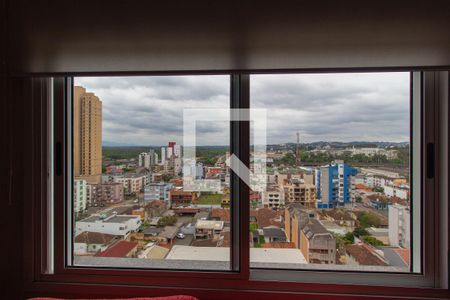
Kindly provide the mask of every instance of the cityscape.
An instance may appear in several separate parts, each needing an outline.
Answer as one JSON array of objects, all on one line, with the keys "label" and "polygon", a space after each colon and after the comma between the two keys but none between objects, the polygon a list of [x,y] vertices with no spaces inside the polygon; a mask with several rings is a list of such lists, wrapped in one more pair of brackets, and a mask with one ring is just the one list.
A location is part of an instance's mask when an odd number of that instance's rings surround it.
[{"label": "cityscape", "polygon": [[[73,156],[74,183],[73,188],[73,211],[75,218],[73,245],[74,262],[79,265],[124,266],[189,269],[230,269],[231,224],[230,171],[225,162],[231,153],[227,145],[196,146],[196,166],[183,167],[183,147],[177,138],[168,136],[158,146],[107,145],[102,138],[102,106],[106,103],[92,91],[80,86],[75,86],[73,96],[74,117],[73,122],[74,147]],[[409,141],[302,142],[302,128],[298,128],[296,132],[287,138],[291,142],[270,144],[266,146],[267,189],[262,192],[250,191],[250,259],[252,268],[306,269],[310,268],[348,270],[407,272],[411,271],[410,190],[409,172],[410,146]],[[197,179],[219,179],[223,192],[184,191],[182,178],[186,176]]]}]

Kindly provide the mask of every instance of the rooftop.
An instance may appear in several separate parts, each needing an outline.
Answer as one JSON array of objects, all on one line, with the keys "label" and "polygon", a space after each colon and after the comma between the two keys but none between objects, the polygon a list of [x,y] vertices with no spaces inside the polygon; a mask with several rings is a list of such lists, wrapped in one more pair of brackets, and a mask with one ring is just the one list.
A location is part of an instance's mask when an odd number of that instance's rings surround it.
[{"label": "rooftop", "polygon": [[[209,261],[224,261],[226,262],[230,260],[230,249],[227,247],[199,247],[175,245],[166,257],[167,260],[192,260],[196,261],[200,260]],[[261,248],[250,248],[251,263],[265,263],[269,262],[274,263],[301,264],[307,264],[306,260],[299,249]]]},{"label": "rooftop", "polygon": [[331,235],[325,227],[318,220],[314,219],[309,219],[308,223],[302,229],[308,239],[310,239],[316,235],[321,234],[329,234]]},{"label": "rooftop", "polygon": [[140,220],[140,216],[130,215],[110,215],[105,218],[105,217],[99,214],[95,215],[92,215],[82,220],[76,222],[83,222],[90,223],[95,222],[116,223],[124,223],[128,221],[133,219],[137,219]]},{"label": "rooftop", "polygon": [[366,244],[362,243],[359,244],[346,245],[345,248],[348,254],[354,258],[360,265],[386,266],[387,264],[385,260],[380,255],[375,252],[376,249]]},{"label": "rooftop", "polygon": [[163,231],[158,235],[160,236],[169,239],[173,239],[176,235],[178,231],[178,228],[175,226],[165,226]]},{"label": "rooftop", "polygon": [[126,257],[130,252],[136,248],[137,248],[138,244],[137,242],[131,242],[123,240],[121,240],[116,243],[104,251],[103,252],[99,252],[94,256],[101,257]]},{"label": "rooftop", "polygon": [[224,226],[224,222],[223,221],[207,220],[201,220],[201,219],[196,221],[196,226],[195,224],[196,229],[200,229],[217,230],[222,230]]},{"label": "rooftop", "polygon": [[83,231],[82,233],[78,234],[75,238],[75,243],[97,244],[108,244],[113,240],[119,237],[115,235],[114,235],[95,232]]},{"label": "rooftop", "polygon": [[276,227],[266,227],[262,229],[265,237],[271,237],[279,239],[286,239],[286,236],[284,230],[280,228]]},{"label": "rooftop", "polygon": [[230,210],[228,209],[217,208],[213,208],[211,212],[211,218],[214,219],[218,219],[221,221],[229,222],[230,220]]}]

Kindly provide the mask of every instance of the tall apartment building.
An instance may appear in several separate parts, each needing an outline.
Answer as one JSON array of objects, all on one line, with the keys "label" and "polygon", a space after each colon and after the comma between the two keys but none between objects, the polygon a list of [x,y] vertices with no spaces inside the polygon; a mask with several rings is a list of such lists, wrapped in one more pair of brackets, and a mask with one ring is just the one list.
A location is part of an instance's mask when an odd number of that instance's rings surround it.
[{"label": "tall apartment building", "polygon": [[160,200],[169,202],[170,198],[170,191],[172,188],[172,183],[159,182],[157,183],[150,183],[144,187],[144,201],[145,203],[150,202],[156,200]]},{"label": "tall apartment building", "polygon": [[150,162],[151,158],[150,154],[146,152],[143,152],[139,154],[138,159],[138,166],[140,167],[144,167],[148,169],[150,168]]},{"label": "tall apartment building", "polygon": [[389,206],[389,210],[388,217],[389,225],[388,229],[389,235],[389,242],[391,246],[397,247],[410,248],[410,211],[409,207],[403,206],[398,204],[394,204]]},{"label": "tall apartment building", "polygon": [[165,147],[161,147],[161,165],[164,166],[166,161],[166,149]]},{"label": "tall apartment building", "polygon": [[315,212],[312,210],[304,208],[300,203],[293,203],[287,205],[285,209],[285,231],[287,240],[295,245],[295,247],[299,249],[309,263],[322,264],[335,264],[336,260],[336,240],[332,234],[328,231],[316,217]]},{"label": "tall apartment building", "polygon": [[75,86],[73,93],[73,166],[74,176],[81,177],[91,184],[97,184],[101,182],[102,166],[102,103],[97,96],[93,93],[86,92],[86,88]]},{"label": "tall apartment building", "polygon": [[306,208],[316,208],[316,189],[314,184],[306,183],[302,180],[304,179],[291,178],[286,184],[282,185],[284,192],[285,196],[285,202],[288,203],[294,203],[294,202],[302,204]]},{"label": "tall apartment building", "polygon": [[87,207],[87,200],[88,196],[87,191],[87,185],[86,180],[79,179],[75,179],[74,181],[73,190],[74,195],[73,200],[73,209],[75,214],[77,214],[81,213],[85,211]]},{"label": "tall apartment building", "polygon": [[274,208],[276,209],[281,207],[285,205],[285,194],[283,190],[279,187],[275,185],[271,186],[268,186],[266,191],[262,191],[262,203],[264,207]]},{"label": "tall apartment building", "polygon": [[309,221],[302,229],[300,233],[300,249],[306,259],[309,263],[322,264],[335,264],[336,260],[336,240],[334,236],[325,228],[319,220],[315,219],[309,219]]},{"label": "tall apartment building", "polygon": [[124,193],[127,194],[137,194],[144,191],[144,187],[150,183],[150,179],[149,175],[145,174],[141,174],[129,173],[131,174],[126,174],[118,176],[114,176],[113,178],[113,182],[117,183],[121,183],[123,185]]},{"label": "tall apartment building", "polygon": [[116,203],[124,201],[124,189],[122,183],[102,183],[104,184],[88,185],[89,202],[91,206],[97,204]]},{"label": "tall apartment building", "polygon": [[358,173],[358,170],[347,165],[341,160],[337,160],[329,165],[318,168],[315,172],[315,179],[317,203],[317,208],[329,208],[344,207],[353,202],[352,192],[354,189],[354,183],[352,178]]}]

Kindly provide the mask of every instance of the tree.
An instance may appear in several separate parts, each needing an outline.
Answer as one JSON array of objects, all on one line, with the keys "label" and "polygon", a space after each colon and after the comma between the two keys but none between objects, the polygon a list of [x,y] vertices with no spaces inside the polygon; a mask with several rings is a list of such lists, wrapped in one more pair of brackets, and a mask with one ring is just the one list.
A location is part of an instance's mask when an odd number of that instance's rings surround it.
[{"label": "tree", "polygon": [[380,187],[375,187],[374,186],[373,191],[379,193],[384,193],[384,188]]},{"label": "tree", "polygon": [[355,199],[357,203],[361,203],[362,201],[362,197],[360,196],[356,196],[356,199]]},{"label": "tree", "polygon": [[162,227],[166,226],[170,226],[174,225],[177,221],[177,217],[173,215],[174,216],[164,216],[159,219],[157,223],[158,226]]},{"label": "tree", "polygon": [[358,220],[362,228],[375,227],[379,227],[381,223],[381,222],[380,218],[373,214],[368,212],[363,212],[358,215]]},{"label": "tree", "polygon": [[355,228],[354,232],[353,230],[353,235],[357,237],[368,236],[370,235],[368,231],[366,229],[359,227],[357,228]]},{"label": "tree", "polygon": [[345,244],[353,244],[354,242],[354,234],[353,232],[349,232],[345,234],[344,239],[347,243]]},{"label": "tree", "polygon": [[372,245],[373,246],[383,246],[384,244],[383,242],[379,240],[372,236],[364,236],[363,235],[362,240],[368,244]]}]

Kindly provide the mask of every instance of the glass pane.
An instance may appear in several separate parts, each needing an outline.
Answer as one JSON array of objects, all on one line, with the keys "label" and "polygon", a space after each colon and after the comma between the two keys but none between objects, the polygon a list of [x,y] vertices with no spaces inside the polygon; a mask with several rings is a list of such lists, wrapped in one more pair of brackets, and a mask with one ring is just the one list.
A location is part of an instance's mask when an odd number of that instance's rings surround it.
[{"label": "glass pane", "polygon": [[410,169],[410,73],[343,73],[339,74],[311,74],[251,75],[251,109],[267,109],[267,134],[266,157],[267,186],[263,192],[251,192],[250,247],[251,268],[356,270],[393,272],[409,272],[411,268],[410,251],[411,247],[410,212],[411,208]]},{"label": "glass pane", "polygon": [[[229,171],[225,164],[230,142],[229,132],[230,76],[142,76],[138,77],[78,77],[74,79],[73,98],[73,208],[74,221],[73,236],[73,264],[79,266],[94,266],[179,269],[230,270],[230,204]],[[186,135],[186,128],[194,130]],[[209,182],[208,188],[201,185]]]}]

